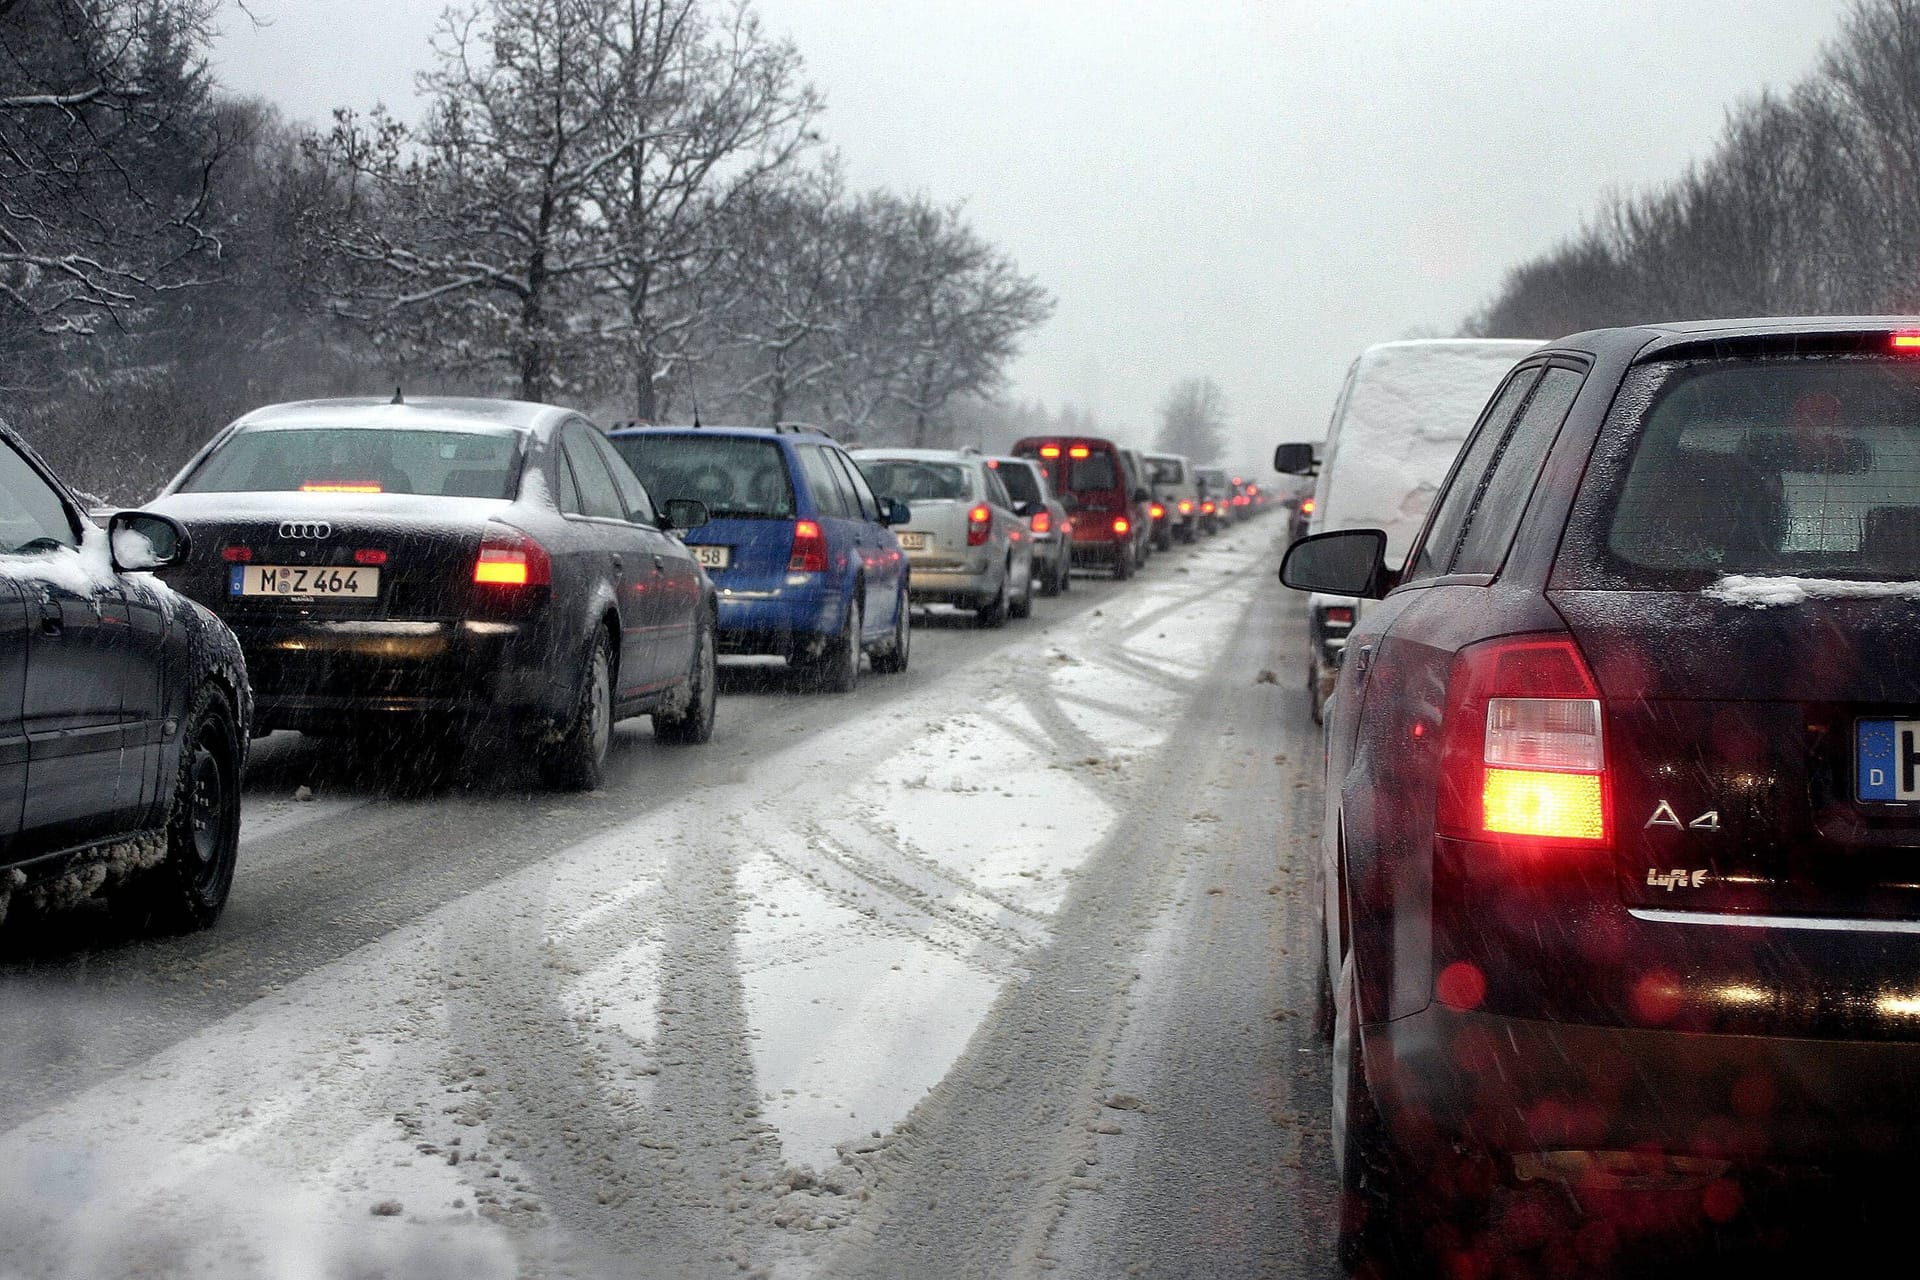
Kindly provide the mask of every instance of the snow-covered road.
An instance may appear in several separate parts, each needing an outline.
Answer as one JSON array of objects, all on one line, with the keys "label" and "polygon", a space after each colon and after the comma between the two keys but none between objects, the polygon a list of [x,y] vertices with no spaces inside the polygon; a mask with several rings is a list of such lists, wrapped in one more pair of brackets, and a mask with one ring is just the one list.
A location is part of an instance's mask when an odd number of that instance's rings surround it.
[{"label": "snow-covered road", "polygon": [[[1129,585],[1090,580],[999,634],[932,620],[916,638],[915,672],[840,701],[743,690],[723,700],[715,743],[690,753],[653,748],[640,723],[604,791],[576,800],[485,781],[452,795],[405,801],[340,784],[310,744],[270,745],[255,772],[235,906],[207,941],[15,945],[0,988],[9,1023],[39,1028],[0,1056],[17,1089],[0,1142],[0,1275],[1003,1275],[1065,1263],[1090,1276],[1161,1258],[1213,1275],[1271,1270],[1321,1233],[1312,1124],[1324,1096],[1309,1035],[1287,1021],[1307,989],[1284,955],[1304,933],[1303,869],[1316,753],[1296,703],[1297,611],[1272,582],[1274,528],[1262,523],[1166,557]],[[1158,1210],[1233,1218],[1213,1260],[1167,1251],[1168,1230],[1131,1245],[1123,1223]],[[1199,1176],[1211,1206],[1185,1206],[1196,1170],[1170,1185],[1163,1150],[1184,1160],[1229,1149],[1238,1168]],[[1229,1038],[1230,1082],[1197,1046]],[[1195,982],[1221,998],[1229,1026],[1193,1003]],[[1195,1088],[1212,1129],[1171,1109]],[[1123,1184],[1099,1176],[1102,1156],[1131,1170]],[[388,897],[369,852],[397,867]]]}]

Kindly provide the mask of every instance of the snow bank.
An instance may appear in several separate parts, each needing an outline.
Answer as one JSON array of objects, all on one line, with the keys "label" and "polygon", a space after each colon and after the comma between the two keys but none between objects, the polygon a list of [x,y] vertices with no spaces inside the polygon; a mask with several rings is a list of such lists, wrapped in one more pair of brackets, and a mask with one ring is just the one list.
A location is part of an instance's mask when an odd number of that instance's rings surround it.
[{"label": "snow bank", "polygon": [[1811,600],[1844,599],[1901,599],[1920,600],[1920,582],[1910,581],[1899,582],[1804,578],[1787,576],[1726,575],[1705,590],[1704,594],[1714,599],[1749,608],[1798,605]]},{"label": "snow bank", "polygon": [[1311,533],[1357,528],[1382,528],[1388,533],[1387,564],[1400,565],[1460,447],[1506,372],[1540,344],[1529,340],[1444,339],[1389,342],[1367,348],[1355,362],[1335,412],[1316,489]]}]

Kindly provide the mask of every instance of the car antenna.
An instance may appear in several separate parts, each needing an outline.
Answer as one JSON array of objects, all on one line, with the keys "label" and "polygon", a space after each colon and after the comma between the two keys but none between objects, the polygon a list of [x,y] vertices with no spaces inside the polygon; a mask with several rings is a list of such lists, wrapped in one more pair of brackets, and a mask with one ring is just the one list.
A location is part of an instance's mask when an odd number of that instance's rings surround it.
[{"label": "car antenna", "polygon": [[700,429],[702,425],[701,421],[699,408],[697,394],[692,397],[693,411],[693,418],[692,425],[694,429]]},{"label": "car antenna", "polygon": [[401,386],[397,384],[393,397],[389,404],[396,405],[405,405]]}]

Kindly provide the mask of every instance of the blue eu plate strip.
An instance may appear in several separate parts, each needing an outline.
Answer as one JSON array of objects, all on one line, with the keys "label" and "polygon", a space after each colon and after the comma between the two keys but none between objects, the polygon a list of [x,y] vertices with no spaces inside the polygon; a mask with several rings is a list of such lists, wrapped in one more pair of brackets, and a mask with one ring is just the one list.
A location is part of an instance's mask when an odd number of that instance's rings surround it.
[{"label": "blue eu plate strip", "polygon": [[1864,720],[1857,722],[1857,797],[1863,801],[1893,801],[1897,800],[1896,775],[1897,766],[1895,722],[1891,720]]}]

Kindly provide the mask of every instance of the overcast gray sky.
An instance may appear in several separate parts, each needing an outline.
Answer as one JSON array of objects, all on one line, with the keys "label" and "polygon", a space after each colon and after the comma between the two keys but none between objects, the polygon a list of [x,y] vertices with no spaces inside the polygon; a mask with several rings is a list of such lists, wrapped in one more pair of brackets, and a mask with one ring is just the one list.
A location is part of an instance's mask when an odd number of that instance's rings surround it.
[{"label": "overcast gray sky", "polygon": [[[1784,88],[1813,66],[1846,0],[1608,0],[1586,5],[1488,0],[757,0],[769,29],[796,41],[828,103],[823,132],[844,155],[854,181],[966,201],[974,223],[1055,293],[1059,308],[1013,370],[1014,395],[1090,407],[1110,426],[1147,436],[1163,391],[1180,376],[1211,374],[1228,393],[1244,466],[1269,453],[1274,440],[1319,436],[1348,361],[1367,343],[1455,325],[1492,293],[1505,269],[1570,233],[1608,190],[1640,188],[1675,174],[1712,144],[1729,105],[1766,87]],[[323,121],[334,106],[385,104],[407,118],[442,0],[248,0],[264,28],[231,14],[215,58],[227,87],[273,99],[292,117]]]}]

